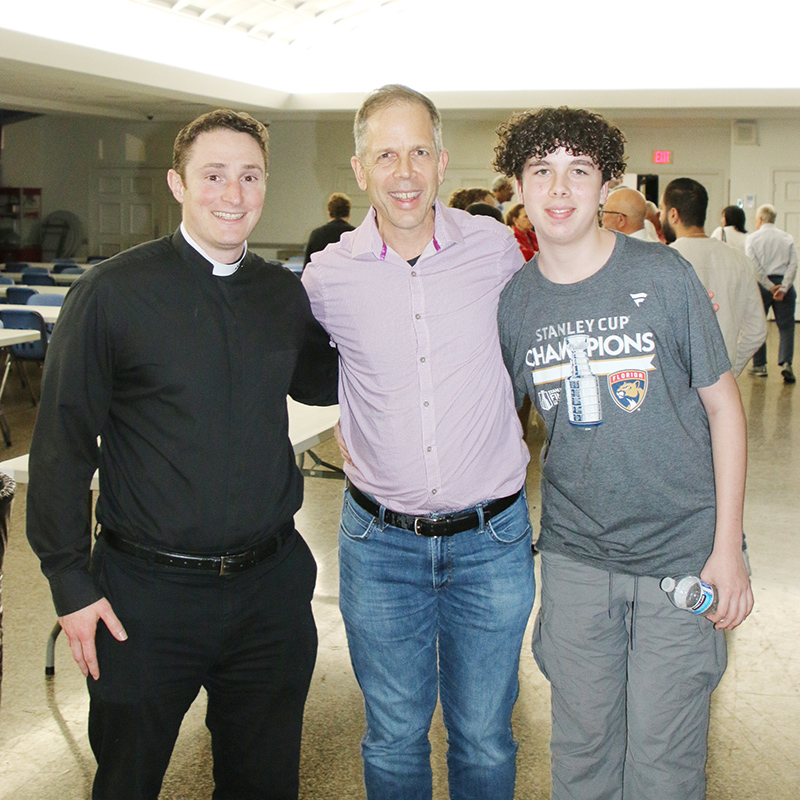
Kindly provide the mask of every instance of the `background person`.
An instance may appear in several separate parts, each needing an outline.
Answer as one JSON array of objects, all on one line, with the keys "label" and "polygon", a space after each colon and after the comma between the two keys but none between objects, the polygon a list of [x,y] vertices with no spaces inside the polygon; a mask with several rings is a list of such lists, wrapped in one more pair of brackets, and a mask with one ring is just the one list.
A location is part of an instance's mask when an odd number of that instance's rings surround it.
[{"label": "background person", "polygon": [[354,230],[354,226],[349,223],[351,208],[351,199],[344,193],[334,193],[329,197],[327,208],[330,218],[329,222],[313,230],[310,235],[307,245],[304,260],[304,266],[308,264],[313,254],[322,250],[329,244],[338,242],[343,233]]},{"label": "background person", "polygon": [[465,209],[470,215],[488,216],[503,224],[503,217],[500,211],[496,206],[485,203],[473,203]]},{"label": "background person", "polygon": [[448,202],[449,207],[464,210],[470,205],[474,203],[485,203],[495,206],[499,206],[493,194],[490,190],[480,187],[472,187],[459,189],[451,193]]},{"label": "background person", "polygon": [[647,241],[654,241],[645,226],[647,209],[647,202],[642,192],[626,187],[620,187],[611,191],[600,213],[602,227],[608,230],[617,231],[626,235]]},{"label": "background person", "polygon": [[506,224],[511,230],[524,257],[525,261],[530,261],[538,250],[538,243],[535,231],[523,204],[519,203],[512,207],[506,217]]},{"label": "background person", "polygon": [[513,182],[504,176],[497,176],[492,183],[492,192],[499,208],[504,217],[508,209],[508,205],[512,199],[514,192]]},{"label": "background person", "polygon": [[719,307],[717,319],[722,332],[734,376],[739,375],[753,354],[766,341],[767,329],[753,264],[744,253],[717,240],[706,236],[704,226],[708,203],[707,191],[700,183],[690,178],[680,178],[670,182],[665,189],[662,200],[662,229],[669,245],[691,263],[704,286],[713,296]]},{"label": "background person", "polygon": [[[796,383],[792,367],[794,347],[796,291],[793,285],[797,270],[797,253],[795,244],[791,235],[777,228],[775,224],[777,213],[773,205],[765,204],[757,210],[757,230],[747,236],[745,247],[747,255],[753,260],[760,285],[765,314],[772,308],[779,333],[778,363],[785,383]],[[753,356],[753,374],[762,377],[767,376],[767,350],[766,343]]]},{"label": "background person", "polygon": [[660,210],[654,202],[647,200],[647,207],[645,227],[650,231],[650,238],[655,241],[659,241],[666,244],[661,228],[660,215]]},{"label": "background person", "polygon": [[745,211],[737,206],[728,206],[723,209],[721,216],[721,225],[714,229],[711,236],[732,246],[745,253],[745,244],[747,232],[745,226]]}]

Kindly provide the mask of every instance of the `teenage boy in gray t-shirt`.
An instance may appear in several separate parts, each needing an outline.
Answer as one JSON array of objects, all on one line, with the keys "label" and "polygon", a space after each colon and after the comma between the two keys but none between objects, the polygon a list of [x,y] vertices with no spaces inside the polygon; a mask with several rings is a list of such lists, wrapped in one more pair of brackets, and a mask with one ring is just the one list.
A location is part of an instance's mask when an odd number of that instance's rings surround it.
[{"label": "teenage boy in gray t-shirt", "polygon": [[[710,696],[725,668],[724,630],[737,627],[752,610],[753,599],[742,553],[742,523],[746,457],[745,419],[739,395],[711,303],[689,263],[663,245],[643,242],[599,228],[596,215],[608,192],[608,181],[624,173],[624,137],[600,116],[581,110],[558,108],[523,114],[501,128],[495,163],[499,172],[514,177],[539,241],[540,253],[506,285],[499,306],[500,339],[519,403],[527,393],[545,421],[548,439],[542,454],[542,515],[539,548],[542,554],[542,605],[534,632],[533,653],[552,687],[552,798],[700,800],[705,796],[705,759]],[[719,608],[705,620],[675,608],[658,586],[662,576],[695,573],[718,588]]]}]

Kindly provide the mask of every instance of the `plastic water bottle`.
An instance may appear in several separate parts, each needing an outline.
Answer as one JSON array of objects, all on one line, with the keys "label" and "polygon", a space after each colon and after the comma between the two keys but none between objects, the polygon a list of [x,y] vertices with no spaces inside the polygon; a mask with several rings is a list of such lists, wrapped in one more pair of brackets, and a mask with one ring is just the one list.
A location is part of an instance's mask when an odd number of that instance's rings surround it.
[{"label": "plastic water bottle", "polygon": [[718,599],[715,586],[707,583],[694,576],[685,576],[681,577],[664,577],[660,584],[661,589],[667,593],[672,603],[678,608],[689,611],[695,614],[709,615],[716,611]]}]

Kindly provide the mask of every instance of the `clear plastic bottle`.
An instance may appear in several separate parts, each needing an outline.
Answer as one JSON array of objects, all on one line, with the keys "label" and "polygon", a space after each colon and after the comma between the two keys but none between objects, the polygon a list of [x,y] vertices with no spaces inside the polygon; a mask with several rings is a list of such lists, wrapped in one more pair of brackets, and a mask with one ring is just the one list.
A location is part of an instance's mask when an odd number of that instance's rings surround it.
[{"label": "clear plastic bottle", "polygon": [[697,614],[710,615],[716,611],[718,600],[715,586],[707,583],[694,576],[684,576],[680,577],[664,577],[660,584],[661,589],[667,593],[672,603],[678,608]]}]

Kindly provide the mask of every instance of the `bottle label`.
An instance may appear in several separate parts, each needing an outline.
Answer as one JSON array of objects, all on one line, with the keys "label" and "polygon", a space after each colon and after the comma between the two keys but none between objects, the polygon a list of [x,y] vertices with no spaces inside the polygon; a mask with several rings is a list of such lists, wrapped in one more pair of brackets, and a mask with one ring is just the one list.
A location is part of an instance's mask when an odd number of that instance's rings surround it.
[{"label": "bottle label", "polygon": [[701,580],[699,583],[701,589],[701,593],[697,601],[689,610],[695,614],[705,614],[711,606],[714,600],[714,588],[709,584]]}]

